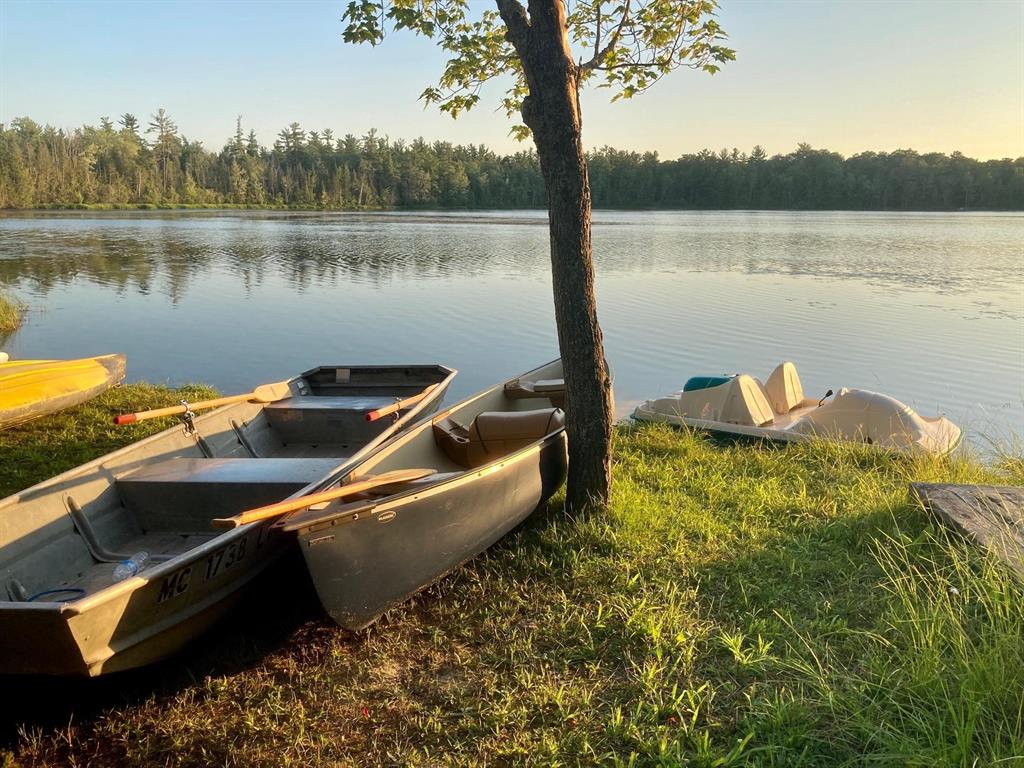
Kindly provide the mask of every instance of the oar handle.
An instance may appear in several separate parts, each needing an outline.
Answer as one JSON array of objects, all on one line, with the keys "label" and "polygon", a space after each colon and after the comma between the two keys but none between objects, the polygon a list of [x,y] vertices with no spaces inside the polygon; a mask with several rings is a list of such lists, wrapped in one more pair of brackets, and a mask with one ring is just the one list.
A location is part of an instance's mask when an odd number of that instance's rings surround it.
[{"label": "oar handle", "polygon": [[191,404],[187,407],[183,405],[179,405],[128,414],[117,415],[114,419],[114,423],[120,425],[128,424],[149,419],[182,414],[189,410],[193,411],[221,406],[252,399],[254,393],[231,396],[204,401]]},{"label": "oar handle", "polygon": [[233,528],[253,522],[279,516],[291,512],[303,509],[313,505],[338,499],[357,494],[379,486],[420,479],[436,473],[437,469],[426,468],[422,469],[397,470],[366,478],[331,490],[320,492],[242,512],[234,516],[226,518],[215,518],[210,522],[214,528]]},{"label": "oar handle", "polygon": [[416,395],[395,402],[382,408],[369,411],[366,415],[366,421],[372,422],[408,407],[414,405],[429,395],[437,386],[437,384],[432,384]]}]

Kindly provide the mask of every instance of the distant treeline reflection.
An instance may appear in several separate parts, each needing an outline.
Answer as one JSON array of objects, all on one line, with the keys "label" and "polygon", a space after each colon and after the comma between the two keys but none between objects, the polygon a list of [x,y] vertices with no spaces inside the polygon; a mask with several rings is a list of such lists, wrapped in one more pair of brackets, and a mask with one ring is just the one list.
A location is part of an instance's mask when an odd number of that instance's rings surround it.
[{"label": "distant treeline reflection", "polygon": [[[253,131],[245,132],[239,119],[234,135],[218,153],[184,137],[163,109],[144,128],[132,114],[69,131],[43,126],[24,116],[0,127],[0,208],[226,205],[333,209],[426,208],[543,208],[544,192],[535,154],[529,150],[501,156],[484,147],[436,142],[391,140],[372,130],[364,136],[335,137],[331,130],[307,131],[295,122],[280,132],[271,149],[260,145]],[[748,154],[737,150],[707,151],[662,161],[657,155],[604,148],[589,154],[594,204],[606,208],[853,210],[1024,210],[1024,158],[980,161],[956,153],[864,152],[850,157],[800,144],[793,153],[769,156],[758,145]]]}]

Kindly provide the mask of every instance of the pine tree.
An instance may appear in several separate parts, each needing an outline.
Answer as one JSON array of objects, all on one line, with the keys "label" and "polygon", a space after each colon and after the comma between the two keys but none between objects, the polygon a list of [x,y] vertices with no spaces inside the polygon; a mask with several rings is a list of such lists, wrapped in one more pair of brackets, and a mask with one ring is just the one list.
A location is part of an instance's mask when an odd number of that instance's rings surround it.
[{"label": "pine tree", "polygon": [[168,190],[168,181],[173,169],[173,162],[180,149],[180,144],[177,137],[177,126],[166,112],[164,108],[160,108],[156,114],[152,115],[147,133],[155,133],[156,137],[153,147],[161,180],[161,194],[166,197]]}]

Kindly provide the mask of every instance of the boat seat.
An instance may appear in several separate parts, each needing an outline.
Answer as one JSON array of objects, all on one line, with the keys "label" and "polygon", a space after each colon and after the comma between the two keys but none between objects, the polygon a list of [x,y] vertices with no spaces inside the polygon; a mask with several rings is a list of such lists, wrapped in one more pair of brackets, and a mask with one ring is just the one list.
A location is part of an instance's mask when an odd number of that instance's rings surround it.
[{"label": "boat seat", "polygon": [[531,381],[522,381],[518,379],[507,382],[504,386],[504,393],[506,397],[513,400],[518,399],[547,398],[555,407],[564,408],[566,395],[565,382],[563,378]]},{"label": "boat seat", "polygon": [[144,532],[209,530],[209,520],[214,517],[228,517],[248,509],[284,499],[297,491],[330,475],[340,465],[338,458],[234,458],[212,459],[172,458],[145,466],[117,480],[116,485],[124,505],[132,511]]},{"label": "boat seat", "polygon": [[725,375],[720,376],[697,376],[691,377],[685,382],[682,392],[689,392],[718,387],[731,381],[736,376]]},{"label": "boat seat", "polygon": [[393,403],[397,397],[391,395],[379,394],[359,394],[354,395],[308,396],[293,397],[267,404],[264,409],[281,415],[291,412],[337,411],[344,412],[357,412],[361,413]]},{"label": "boat seat", "polygon": [[559,408],[554,407],[527,411],[511,411],[483,412],[477,415],[467,428],[448,418],[434,423],[435,440],[454,463],[467,468],[475,468],[521,449],[564,427],[566,414]]},{"label": "boat seat", "polygon": [[787,361],[782,363],[773,370],[764,386],[765,393],[775,413],[785,415],[804,402],[804,392],[795,365],[791,362]]},{"label": "boat seat", "polygon": [[284,444],[301,443],[319,444],[324,443],[346,443],[352,440],[367,442],[391,422],[386,420],[370,425],[365,420],[365,413],[394,403],[396,398],[392,391],[385,394],[365,394],[294,397],[265,405],[264,412],[269,424]]}]

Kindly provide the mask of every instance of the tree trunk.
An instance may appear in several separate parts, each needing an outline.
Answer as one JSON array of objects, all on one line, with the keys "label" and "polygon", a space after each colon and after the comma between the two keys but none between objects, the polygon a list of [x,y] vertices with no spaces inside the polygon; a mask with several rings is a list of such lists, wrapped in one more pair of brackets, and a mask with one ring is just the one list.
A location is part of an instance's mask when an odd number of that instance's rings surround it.
[{"label": "tree trunk", "polygon": [[512,40],[520,54],[530,90],[522,109],[524,121],[533,133],[548,198],[551,261],[556,321],[567,389],[567,429],[570,453],[566,505],[568,509],[580,509],[591,503],[607,504],[611,488],[612,390],[603,350],[603,338],[597,317],[591,245],[591,198],[587,165],[582,145],[577,73],[566,32],[563,0],[530,0],[529,32],[522,43]]}]

